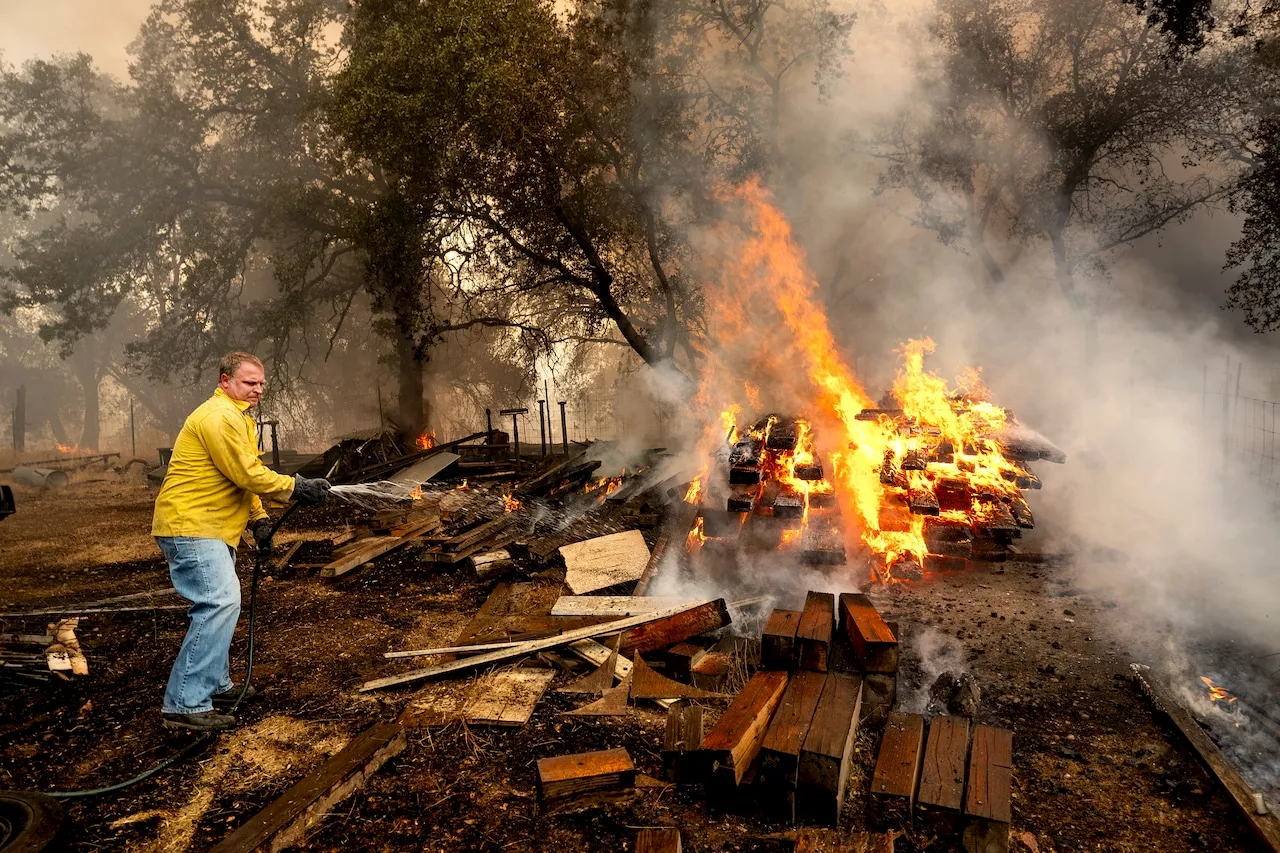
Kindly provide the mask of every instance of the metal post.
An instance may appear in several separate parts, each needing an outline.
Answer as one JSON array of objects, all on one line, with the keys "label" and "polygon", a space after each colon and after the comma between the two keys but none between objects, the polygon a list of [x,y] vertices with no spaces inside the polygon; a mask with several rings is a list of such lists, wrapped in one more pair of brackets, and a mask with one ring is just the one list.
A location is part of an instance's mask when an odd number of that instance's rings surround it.
[{"label": "metal post", "polygon": [[270,421],[271,431],[271,437],[273,461],[273,467],[278,473],[280,466],[280,459],[277,433],[278,421]]},{"label": "metal post", "polygon": [[131,444],[131,454],[133,458],[137,458],[136,443],[135,416],[135,402],[131,396],[130,403],[130,422]]},{"label": "metal post", "polygon": [[499,415],[512,415],[512,422],[513,458],[518,463],[520,459],[520,450],[518,420],[518,416],[528,413],[528,408],[520,408],[516,409],[506,409],[500,410]]},{"label": "metal post", "polygon": [[492,414],[491,409],[486,408],[485,410],[487,431],[490,435],[487,441],[492,444],[492,431],[493,433]]},{"label": "metal post", "polygon": [[17,390],[13,420],[13,439],[14,451],[18,453],[25,452],[26,403],[26,392],[25,384],[19,386]]},{"label": "metal post", "polygon": [[538,400],[539,412],[540,448],[540,455],[545,458],[547,454],[547,432],[544,417],[547,401],[543,400]]},{"label": "metal post", "polygon": [[569,453],[567,430],[566,401],[559,401],[560,414],[562,431],[562,443],[564,455],[567,457]]}]

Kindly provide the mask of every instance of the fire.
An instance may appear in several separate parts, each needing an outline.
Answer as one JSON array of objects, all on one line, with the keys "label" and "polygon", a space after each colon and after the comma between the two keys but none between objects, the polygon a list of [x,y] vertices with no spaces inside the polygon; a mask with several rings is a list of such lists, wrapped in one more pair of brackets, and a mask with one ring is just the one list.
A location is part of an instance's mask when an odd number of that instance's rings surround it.
[{"label": "fire", "polygon": [[520,509],[523,507],[523,503],[519,500],[514,498],[512,494],[504,494],[503,498],[504,508],[504,513],[510,513]]},{"label": "fire", "polygon": [[467,479],[463,479],[460,484],[456,486],[454,490],[466,490],[469,488]]},{"label": "fire", "polygon": [[625,470],[615,477],[603,477],[596,481],[587,484],[583,490],[584,494],[598,493],[598,499],[603,500],[610,494],[615,491],[621,486],[626,475]]},{"label": "fire", "polygon": [[[1007,412],[991,402],[978,370],[967,371],[954,388],[924,365],[935,344],[927,338],[906,341],[898,351],[901,362],[882,410],[866,392],[842,356],[819,298],[818,287],[786,220],[759,185],[752,182],[725,199],[743,207],[745,239],[728,233],[719,281],[708,289],[708,330],[697,349],[708,365],[692,405],[705,412],[704,451],[713,458],[726,442],[730,445],[730,485],[749,503],[766,498],[766,483],[778,489],[788,518],[798,517],[800,528],[783,533],[785,543],[801,539],[817,503],[843,515],[846,545],[872,553],[882,581],[921,575],[927,553],[925,515],[939,516],[941,523],[987,530],[998,526],[1009,537],[1031,521],[1020,491],[1034,477],[1003,455],[997,438],[1011,421]],[[739,424],[744,399],[758,414],[763,391],[798,400],[802,418],[768,414],[746,428]],[[708,468],[703,471],[684,496],[689,504],[707,500]],[[766,335],[742,335],[743,329],[768,329]]]},{"label": "fire", "polygon": [[79,452],[80,450],[78,443],[69,445],[65,445],[60,443],[56,443],[57,450],[61,453],[68,454],[74,454]]},{"label": "fire", "polygon": [[415,439],[414,445],[420,450],[427,450],[433,448],[436,444],[436,439],[434,431],[425,431]]},{"label": "fire", "polygon": [[424,494],[423,490],[420,486],[416,486],[409,494],[409,498],[414,501],[418,501],[424,498]]},{"label": "fire", "polygon": [[1225,689],[1216,685],[1214,681],[1208,677],[1203,675],[1199,678],[1207,687],[1210,699],[1215,703],[1220,702],[1227,704],[1236,703],[1238,698],[1231,694]]}]

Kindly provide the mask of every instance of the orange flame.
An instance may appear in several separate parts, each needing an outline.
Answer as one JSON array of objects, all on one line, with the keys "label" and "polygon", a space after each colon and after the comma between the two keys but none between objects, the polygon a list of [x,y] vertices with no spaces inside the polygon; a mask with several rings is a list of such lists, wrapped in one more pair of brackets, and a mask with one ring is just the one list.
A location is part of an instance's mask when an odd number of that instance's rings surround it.
[{"label": "orange flame", "polygon": [[1221,702],[1228,704],[1234,703],[1238,701],[1238,697],[1231,694],[1225,689],[1216,685],[1214,681],[1208,677],[1201,675],[1200,680],[1206,685],[1211,701],[1216,703]]},{"label": "orange flame", "polygon": [[409,494],[410,499],[414,501],[420,500],[425,496],[421,486],[416,486]]},{"label": "orange flame", "polygon": [[65,445],[60,443],[56,443],[57,450],[61,453],[68,454],[74,454],[79,452],[80,450],[78,443],[69,445]]},{"label": "orange flame", "polygon": [[415,439],[414,445],[420,450],[425,450],[433,448],[436,444],[436,439],[434,431],[425,431]]},{"label": "orange flame", "polygon": [[523,503],[517,499],[514,498],[512,494],[504,494],[503,498],[504,506],[504,513],[510,513],[520,509],[523,507]]},{"label": "orange flame", "polygon": [[[771,417],[751,428],[747,435],[762,446],[761,477],[779,482],[794,512],[794,495],[802,496],[801,529],[807,525],[816,496],[831,497],[850,523],[844,528],[846,546],[863,546],[875,555],[885,577],[892,578],[895,563],[918,575],[926,554],[923,514],[912,514],[909,526],[881,530],[881,507],[886,501],[905,504],[912,495],[927,503],[942,479],[957,479],[992,501],[1011,500],[1019,494],[1016,466],[1003,457],[993,436],[1006,427],[1007,413],[989,402],[978,371],[969,371],[960,382],[961,393],[952,391],[945,380],[925,368],[924,357],[935,349],[931,339],[909,340],[898,349],[902,362],[891,388],[897,410],[866,419],[858,414],[878,408],[843,358],[823,309],[816,282],[783,214],[773,206],[765,190],[753,182],[723,195],[743,208],[745,239],[727,233],[719,280],[708,288],[708,332],[697,348],[708,364],[693,405],[708,415],[703,439],[707,456],[715,456],[725,441],[745,438],[738,426],[742,398],[760,412],[762,391],[784,395],[785,404],[808,410],[808,416],[792,422]],[[768,449],[770,435],[784,427],[795,430],[795,450]],[[702,500],[707,477],[706,468],[684,497],[690,504]],[[742,329],[772,329],[767,345],[742,334]],[[880,479],[887,458],[897,476],[886,486]]]}]

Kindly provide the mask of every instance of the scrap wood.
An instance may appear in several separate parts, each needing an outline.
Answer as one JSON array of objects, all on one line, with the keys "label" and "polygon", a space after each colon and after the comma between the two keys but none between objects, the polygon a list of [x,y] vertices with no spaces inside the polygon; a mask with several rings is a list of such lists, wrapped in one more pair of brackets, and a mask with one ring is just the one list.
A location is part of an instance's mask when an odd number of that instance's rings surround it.
[{"label": "scrap wood", "polygon": [[356,551],[325,566],[319,574],[323,577],[336,577],[355,569],[376,558],[397,549],[411,541],[421,534],[437,528],[440,522],[434,518],[418,525],[401,536],[378,537],[380,541],[374,541],[366,547]]},{"label": "scrap wood", "polygon": [[[566,649],[584,660],[599,665],[607,658],[613,657],[615,663],[614,676],[629,685],[633,669],[632,661],[624,656],[613,656],[610,648],[592,639],[583,639],[570,644]],[[652,702],[664,708],[669,708],[676,704],[678,700],[662,699],[656,699]]]},{"label": "scrap wood", "polygon": [[730,697],[725,694],[717,693],[672,680],[658,673],[644,661],[640,654],[636,653],[633,661],[631,695],[633,700],[648,699],[726,699]]},{"label": "scrap wood", "polygon": [[555,675],[553,670],[520,667],[496,672],[478,680],[473,689],[471,698],[463,710],[463,717],[468,724],[508,726],[521,726],[528,722],[536,705]]},{"label": "scrap wood", "polygon": [[79,623],[79,617],[74,617],[48,624],[48,631],[55,639],[46,650],[46,654],[49,670],[65,678],[63,673],[69,671],[72,675],[83,676],[88,675],[88,665],[75,633]]},{"label": "scrap wood", "polygon": [[638,579],[642,576],[650,558],[650,552],[640,530],[629,530],[559,547],[559,551],[565,562],[566,570],[566,583],[574,594],[582,594]]},{"label": "scrap wood", "polygon": [[303,545],[305,541],[300,539],[292,544],[277,558],[272,562],[273,569],[278,570],[285,568]]},{"label": "scrap wood", "polygon": [[562,712],[568,716],[615,716],[626,715],[629,711],[630,677],[626,677],[620,684],[605,691],[601,698],[587,705],[572,711]]},{"label": "scrap wood", "polygon": [[537,763],[537,799],[540,811],[546,813],[564,806],[598,801],[602,797],[610,799],[634,789],[636,773],[634,764],[624,747],[605,750],[539,759]]},{"label": "scrap wood", "polygon": [[560,648],[578,640],[595,638],[637,627],[678,615],[685,611],[681,608],[673,608],[580,628],[549,638],[529,641],[510,648],[496,650],[470,657],[443,663],[369,681],[360,686],[360,693],[438,676],[478,666],[512,660],[546,650]]},{"label": "scrap wood", "polygon": [[347,746],[220,842],[210,853],[247,853],[251,851],[278,851],[299,843],[309,830],[329,814],[332,807],[362,787],[367,779],[392,757],[403,751],[406,745],[405,728],[397,723],[378,723],[353,739]]},{"label": "scrap wood", "polygon": [[520,641],[509,641],[492,643],[398,651],[384,653],[384,658],[394,659],[423,656],[442,655],[474,654],[492,650],[508,648],[518,645]]},{"label": "scrap wood", "polygon": [[698,505],[682,502],[677,510],[670,518],[664,531],[657,541],[648,561],[633,591],[634,596],[644,595],[667,551],[672,548],[682,549],[697,519],[698,513]]},{"label": "scrap wood", "polygon": [[1274,853],[1280,853],[1280,819],[1271,813],[1260,815],[1256,814],[1253,790],[1198,724],[1189,712],[1163,687],[1151,676],[1149,667],[1134,663],[1130,666],[1134,678],[1158,712],[1162,713],[1184,736],[1210,774],[1220,783],[1239,812],[1249,824],[1257,837]]},{"label": "scrap wood", "polygon": [[389,481],[414,486],[420,486],[461,458],[458,454],[447,452],[439,452],[420,460],[392,476],[385,478]]},{"label": "scrap wood", "polygon": [[[602,694],[612,686],[614,678],[617,673],[617,665],[618,659],[617,646],[620,635],[615,635],[610,648],[608,657],[597,665],[595,669],[577,679],[565,687],[559,688],[557,692],[576,693]],[[589,640],[578,641],[582,643],[595,642]]]}]

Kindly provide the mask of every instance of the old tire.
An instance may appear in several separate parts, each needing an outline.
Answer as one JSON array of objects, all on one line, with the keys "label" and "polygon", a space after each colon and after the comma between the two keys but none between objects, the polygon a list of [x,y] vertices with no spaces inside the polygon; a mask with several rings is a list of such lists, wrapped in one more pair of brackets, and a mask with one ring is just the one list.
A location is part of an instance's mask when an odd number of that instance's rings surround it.
[{"label": "old tire", "polygon": [[57,837],[63,818],[63,808],[55,799],[36,793],[0,791],[0,853],[38,853],[49,848]]}]

